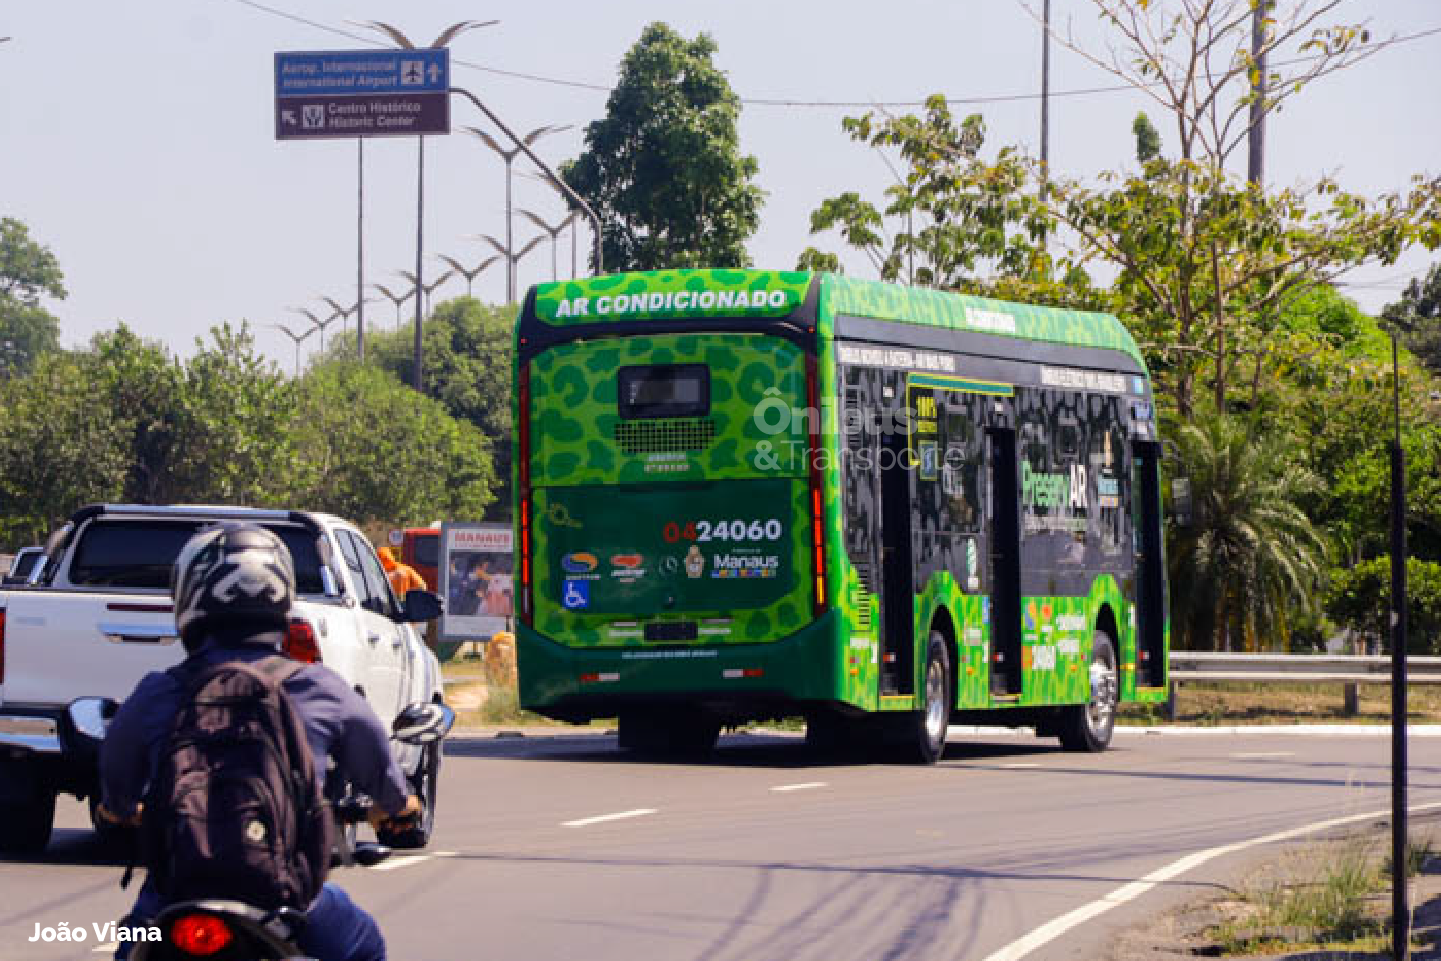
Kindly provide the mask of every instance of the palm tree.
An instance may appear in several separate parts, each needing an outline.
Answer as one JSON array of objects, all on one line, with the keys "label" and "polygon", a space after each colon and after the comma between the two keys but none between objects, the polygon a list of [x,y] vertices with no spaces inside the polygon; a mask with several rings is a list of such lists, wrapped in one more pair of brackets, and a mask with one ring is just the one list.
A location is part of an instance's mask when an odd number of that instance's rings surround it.
[{"label": "palm tree", "polygon": [[1181,427],[1178,437],[1184,469],[1190,478],[1193,506],[1193,525],[1172,530],[1169,557],[1173,623],[1181,646],[1228,650],[1237,638],[1247,650],[1285,645],[1292,613],[1315,611],[1324,575],[1327,543],[1297,504],[1304,492],[1317,482],[1307,471],[1277,455],[1263,439],[1225,416],[1211,416]]}]

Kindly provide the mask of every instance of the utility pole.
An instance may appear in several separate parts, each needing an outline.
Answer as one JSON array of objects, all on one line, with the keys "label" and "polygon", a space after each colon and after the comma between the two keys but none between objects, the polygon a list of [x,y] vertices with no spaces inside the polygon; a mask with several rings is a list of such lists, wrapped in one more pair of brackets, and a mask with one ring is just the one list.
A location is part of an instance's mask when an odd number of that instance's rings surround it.
[{"label": "utility pole", "polygon": [[1044,0],[1043,9],[1043,34],[1041,88],[1041,113],[1040,158],[1041,168],[1040,197],[1043,201],[1049,193],[1049,117],[1051,0]]},{"label": "utility pole", "polygon": [[1252,85],[1252,99],[1249,110],[1247,181],[1260,188],[1264,179],[1265,101],[1267,93],[1267,58],[1265,20],[1270,6],[1269,0],[1253,0],[1252,33],[1252,54],[1255,72]]},{"label": "utility pole", "polygon": [[358,360],[363,362],[365,354],[364,335],[365,330],[364,313],[364,305],[363,226],[364,178],[363,147],[364,139],[357,136],[357,185],[358,189],[357,212],[357,344]]},{"label": "utility pole", "polygon": [[1407,795],[1408,763],[1407,740],[1407,610],[1405,453],[1401,443],[1398,354],[1397,335],[1394,328],[1391,333],[1393,352],[1393,391],[1395,430],[1391,453],[1391,607],[1390,614],[1392,669],[1392,866],[1393,961],[1405,961],[1409,957],[1411,918],[1409,909],[1406,871],[1408,828]]}]

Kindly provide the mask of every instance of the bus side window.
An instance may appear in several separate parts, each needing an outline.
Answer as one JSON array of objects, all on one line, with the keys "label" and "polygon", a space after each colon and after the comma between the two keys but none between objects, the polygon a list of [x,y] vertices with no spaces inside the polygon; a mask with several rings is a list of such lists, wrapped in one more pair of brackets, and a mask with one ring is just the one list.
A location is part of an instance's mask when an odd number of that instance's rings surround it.
[{"label": "bus side window", "polygon": [[981,452],[980,433],[966,405],[947,403],[942,441],[944,448],[941,480],[951,530],[960,533],[974,533],[980,529],[981,512],[980,469]]}]

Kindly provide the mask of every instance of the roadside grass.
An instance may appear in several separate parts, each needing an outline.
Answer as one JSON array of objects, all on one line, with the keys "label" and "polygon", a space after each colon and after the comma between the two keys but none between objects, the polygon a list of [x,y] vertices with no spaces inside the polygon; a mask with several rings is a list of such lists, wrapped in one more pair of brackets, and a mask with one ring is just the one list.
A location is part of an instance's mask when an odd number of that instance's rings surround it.
[{"label": "roadside grass", "polygon": [[[1315,842],[1266,867],[1234,896],[1214,905],[1221,919],[1205,933],[1215,947],[1202,953],[1225,957],[1314,951],[1341,952],[1386,952],[1390,945],[1390,858],[1382,855],[1383,836],[1376,834]],[[1408,841],[1406,856],[1407,878],[1416,876],[1435,854],[1430,836]]]}]

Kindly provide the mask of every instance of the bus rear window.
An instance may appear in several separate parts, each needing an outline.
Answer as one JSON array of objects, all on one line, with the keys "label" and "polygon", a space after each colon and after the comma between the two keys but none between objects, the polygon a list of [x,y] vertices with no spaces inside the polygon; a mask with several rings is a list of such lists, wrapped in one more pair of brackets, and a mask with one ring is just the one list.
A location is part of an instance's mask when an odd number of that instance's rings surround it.
[{"label": "bus rear window", "polygon": [[706,364],[682,364],[678,365],[651,365],[622,367],[619,371],[618,396],[619,415],[625,419],[699,417],[709,414],[710,394],[710,371]]}]

